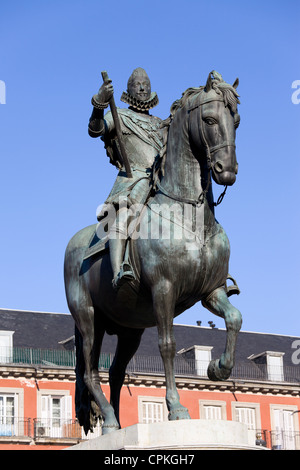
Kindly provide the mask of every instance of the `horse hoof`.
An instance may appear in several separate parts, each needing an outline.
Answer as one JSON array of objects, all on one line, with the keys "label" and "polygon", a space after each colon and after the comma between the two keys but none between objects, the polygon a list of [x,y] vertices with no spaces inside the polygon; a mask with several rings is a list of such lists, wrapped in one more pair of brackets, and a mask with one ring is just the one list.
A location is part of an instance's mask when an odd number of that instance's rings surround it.
[{"label": "horse hoof", "polygon": [[105,423],[102,427],[102,435],[110,434],[111,433],[120,429],[121,428],[117,425],[105,425]]},{"label": "horse hoof", "polygon": [[191,418],[187,409],[188,408],[183,407],[182,408],[178,408],[170,411],[168,416],[168,420],[172,421],[175,420],[191,419]]},{"label": "horse hoof", "polygon": [[207,370],[208,378],[213,381],[222,381],[226,380],[230,377],[231,371],[231,369],[227,369],[221,366],[220,368],[220,360],[218,359],[216,360],[212,360],[209,365]]}]

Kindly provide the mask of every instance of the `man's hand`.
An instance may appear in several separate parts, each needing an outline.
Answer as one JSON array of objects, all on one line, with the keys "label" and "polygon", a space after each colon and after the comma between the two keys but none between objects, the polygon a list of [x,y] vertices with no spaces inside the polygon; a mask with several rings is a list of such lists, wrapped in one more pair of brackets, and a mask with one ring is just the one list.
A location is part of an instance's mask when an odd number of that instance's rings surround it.
[{"label": "man's hand", "polygon": [[107,83],[103,83],[98,92],[98,95],[95,96],[96,100],[100,103],[109,103],[109,102],[112,97],[114,93],[113,85],[111,80],[107,80],[109,81]]}]

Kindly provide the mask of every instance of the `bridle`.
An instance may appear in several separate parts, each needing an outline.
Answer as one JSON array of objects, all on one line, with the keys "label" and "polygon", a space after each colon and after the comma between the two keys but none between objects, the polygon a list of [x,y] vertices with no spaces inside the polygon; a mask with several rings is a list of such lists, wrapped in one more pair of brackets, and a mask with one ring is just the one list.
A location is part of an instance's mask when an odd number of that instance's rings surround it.
[{"label": "bridle", "polygon": [[230,141],[226,141],[221,144],[211,147],[209,145],[206,138],[203,125],[202,112],[202,106],[210,102],[219,101],[224,103],[224,99],[218,96],[213,98],[212,97],[205,99],[201,101],[201,97],[204,92],[202,89],[197,98],[200,98],[199,102],[192,106],[188,110],[189,115],[192,111],[198,108],[200,111],[198,116],[198,120],[200,132],[200,139],[204,145],[206,152],[207,168],[215,172],[214,164],[212,165],[211,155],[218,150],[222,148],[231,146],[236,148],[235,142],[234,140]]},{"label": "bridle", "polygon": [[[200,139],[204,145],[206,151],[206,155],[207,169],[212,171],[215,174],[216,171],[215,166],[217,162],[213,166],[212,163],[211,155],[219,149],[231,146],[236,148],[235,141],[226,141],[221,144],[211,147],[209,145],[205,136],[203,125],[202,112],[202,105],[210,102],[217,101],[225,101],[220,97],[211,98],[206,99],[202,101],[197,99],[198,102],[188,108],[189,120],[189,130],[190,128],[191,117],[191,112],[199,107],[200,111],[198,117],[199,127],[198,125]],[[210,186],[211,182],[211,174],[209,170],[208,175],[207,183],[205,188],[200,194],[196,200],[194,199],[183,198],[172,193],[164,189],[158,181],[156,185],[160,192],[168,197],[177,201],[198,206],[204,203],[205,198]],[[222,202],[225,195],[227,188],[227,184],[224,190],[219,197],[217,201],[212,204],[215,206],[217,206]],[[201,98],[204,91],[203,88],[197,97],[197,98]]]}]

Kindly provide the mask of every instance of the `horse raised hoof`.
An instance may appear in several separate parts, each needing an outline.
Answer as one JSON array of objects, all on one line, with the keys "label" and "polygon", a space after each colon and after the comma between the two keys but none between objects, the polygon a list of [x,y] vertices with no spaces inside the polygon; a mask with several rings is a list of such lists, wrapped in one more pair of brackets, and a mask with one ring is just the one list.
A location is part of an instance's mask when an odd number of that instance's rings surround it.
[{"label": "horse raised hoof", "polygon": [[220,366],[220,360],[218,359],[216,360],[212,360],[209,365],[207,370],[208,378],[213,381],[222,381],[226,380],[230,377],[231,371],[231,369],[228,369],[222,366]]}]

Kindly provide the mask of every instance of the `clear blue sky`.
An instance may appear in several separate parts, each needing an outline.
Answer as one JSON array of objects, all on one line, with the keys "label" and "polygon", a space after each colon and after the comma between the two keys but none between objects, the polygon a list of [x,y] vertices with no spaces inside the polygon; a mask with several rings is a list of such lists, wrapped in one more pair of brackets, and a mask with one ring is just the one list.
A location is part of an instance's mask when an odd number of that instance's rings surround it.
[{"label": "clear blue sky", "polygon": [[[163,118],[168,117],[170,104],[188,87],[204,84],[211,69],[219,71],[225,80],[232,83],[239,76],[241,124],[237,134],[238,179],[234,187],[228,189],[226,196],[216,215],[228,234],[231,245],[230,273],[237,278],[242,294],[231,299],[243,314],[243,330],[299,335],[300,250],[299,243],[300,106],[292,103],[292,82],[300,79],[299,44],[299,24],[300,4],[298,0],[255,0],[250,2],[185,0],[119,1],[68,0],[60,1],[12,1],[1,1],[0,22],[0,79],[6,84],[6,104],[0,104],[1,206],[1,231],[0,308],[67,312],[63,279],[63,261],[66,244],[76,231],[96,221],[96,207],[104,201],[114,182],[116,171],[109,163],[100,140],[91,139],[86,131],[91,109],[90,99],[102,83],[101,71],[106,69],[113,80],[117,105],[122,105],[119,99],[134,68],[143,66],[150,76],[153,90],[157,91],[160,101],[153,113]],[[205,326],[210,319],[219,327],[224,327],[223,320],[206,311],[199,304],[176,319],[176,323],[195,324],[198,319]],[[214,185],[215,198],[223,189]]]}]

